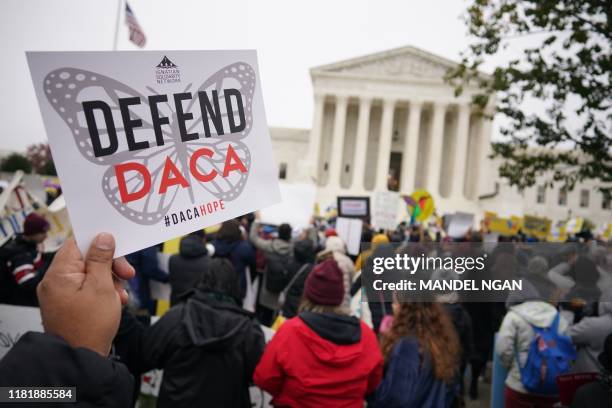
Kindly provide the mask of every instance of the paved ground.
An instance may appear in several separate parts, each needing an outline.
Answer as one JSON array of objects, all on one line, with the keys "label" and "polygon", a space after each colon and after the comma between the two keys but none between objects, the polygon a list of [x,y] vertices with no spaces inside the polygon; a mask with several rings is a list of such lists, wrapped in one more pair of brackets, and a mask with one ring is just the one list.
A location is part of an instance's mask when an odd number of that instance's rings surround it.
[{"label": "paved ground", "polygon": [[[466,395],[466,408],[490,408],[491,386],[491,373],[490,366],[488,366],[484,378],[480,377],[478,391],[479,389],[479,398],[476,400],[472,400]],[[471,376],[470,375],[469,368],[465,379],[467,385],[469,386]]]}]

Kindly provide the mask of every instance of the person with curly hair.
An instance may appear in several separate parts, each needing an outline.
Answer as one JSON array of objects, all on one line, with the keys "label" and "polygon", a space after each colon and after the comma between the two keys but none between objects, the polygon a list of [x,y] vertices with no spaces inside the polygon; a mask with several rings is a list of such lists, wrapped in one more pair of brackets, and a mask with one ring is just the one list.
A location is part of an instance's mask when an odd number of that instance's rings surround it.
[{"label": "person with curly hair", "polygon": [[394,314],[392,327],[381,338],[381,348],[385,363],[385,370],[383,380],[377,390],[368,399],[368,408],[387,407],[450,407],[458,396],[458,373],[461,351],[459,339],[450,317],[440,303],[413,302],[399,303],[397,301],[393,303]]}]

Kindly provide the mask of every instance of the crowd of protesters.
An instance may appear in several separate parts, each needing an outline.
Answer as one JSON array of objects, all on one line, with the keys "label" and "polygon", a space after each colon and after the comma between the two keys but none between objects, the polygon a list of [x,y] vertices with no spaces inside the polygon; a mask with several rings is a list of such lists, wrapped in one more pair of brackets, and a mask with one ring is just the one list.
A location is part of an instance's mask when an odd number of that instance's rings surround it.
[{"label": "crowd of protesters", "polygon": [[[49,227],[43,217],[32,213],[25,219],[24,230],[1,250],[0,303],[40,307],[45,334],[26,333],[0,362],[0,386],[77,386],[77,400],[94,406],[127,407],[136,403],[142,373],[155,368],[164,369],[157,405],[161,407],[251,407],[249,387],[255,385],[271,395],[274,407],[381,407],[458,407],[479,396],[479,383],[495,350],[506,369],[505,407],[552,407],[560,400],[555,375],[594,372],[598,379],[577,389],[572,407],[608,406],[612,392],[612,255],[609,246],[586,235],[580,238],[581,243],[538,248],[525,245],[530,239],[522,234],[500,239],[489,251],[483,241],[485,231],[471,232],[459,239],[446,238],[443,230],[402,223],[393,231],[373,230],[365,220],[361,240],[372,245],[353,258],[334,228],[334,220],[314,219],[309,227],[298,231],[287,224],[276,226],[263,225],[254,214],[224,222],[214,235],[195,232],[181,239],[179,252],[170,258],[168,274],[159,266],[156,246],[113,261],[114,239],[101,233],[83,257],[72,239],[57,253],[50,267],[38,248]],[[440,291],[433,301],[413,298],[407,292],[396,292],[392,299],[373,298],[365,288],[364,272],[374,256],[437,251],[461,252],[488,251],[486,272],[499,277],[520,276],[526,280],[523,289],[486,304],[465,299],[460,292]],[[170,309],[154,323],[150,321],[156,307],[148,286],[151,280],[170,283]],[[267,345],[261,325],[277,329]],[[453,279],[443,270],[433,272],[432,279]],[[475,245],[435,246],[453,241]],[[470,371],[469,385],[463,378]]]}]

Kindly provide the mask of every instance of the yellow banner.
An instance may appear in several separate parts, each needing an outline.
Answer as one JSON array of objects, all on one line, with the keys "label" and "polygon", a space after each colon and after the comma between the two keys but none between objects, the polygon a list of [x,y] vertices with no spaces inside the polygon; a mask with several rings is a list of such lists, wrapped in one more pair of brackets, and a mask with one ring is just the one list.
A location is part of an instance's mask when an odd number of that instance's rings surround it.
[{"label": "yellow banner", "polygon": [[498,217],[496,213],[492,212],[485,212],[485,226],[489,231],[493,233],[497,233],[504,236],[509,236],[516,235],[521,227],[522,221],[521,217],[511,216],[510,218],[506,218]]},{"label": "yellow banner", "polygon": [[522,230],[526,235],[534,237],[540,240],[544,240],[548,237],[551,225],[551,220],[547,218],[534,216],[525,215],[523,219],[523,226]]}]

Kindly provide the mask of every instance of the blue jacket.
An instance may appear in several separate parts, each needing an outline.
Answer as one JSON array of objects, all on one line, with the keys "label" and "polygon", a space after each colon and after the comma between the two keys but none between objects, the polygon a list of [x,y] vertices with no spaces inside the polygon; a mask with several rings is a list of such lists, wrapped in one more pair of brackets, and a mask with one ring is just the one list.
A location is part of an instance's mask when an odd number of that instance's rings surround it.
[{"label": "blue jacket", "polygon": [[246,289],[246,267],[251,267],[251,276],[254,276],[256,256],[255,255],[255,250],[249,242],[244,240],[237,241],[215,240],[211,243],[215,247],[214,257],[226,258],[230,260],[239,276],[241,290],[243,294]]},{"label": "blue jacket", "polygon": [[157,256],[158,252],[157,246],[153,246],[125,256],[129,263],[135,268],[136,276],[130,284],[136,291],[138,299],[139,308],[146,309],[153,315],[155,306],[151,298],[149,281],[153,280],[165,283],[169,282],[169,277],[167,273],[160,269]]},{"label": "blue jacket", "polygon": [[398,341],[392,350],[385,370],[383,380],[375,392],[368,397],[368,408],[409,408],[413,407],[428,408],[443,408],[447,406],[446,396],[447,392],[447,387],[444,382],[434,377],[431,360],[427,354],[422,355],[422,364],[419,352],[419,345],[417,339],[413,337],[404,337]]}]

